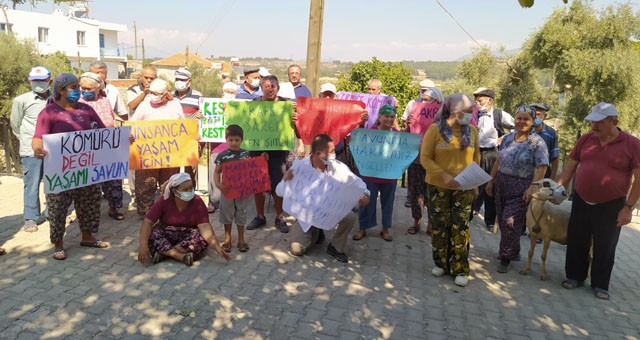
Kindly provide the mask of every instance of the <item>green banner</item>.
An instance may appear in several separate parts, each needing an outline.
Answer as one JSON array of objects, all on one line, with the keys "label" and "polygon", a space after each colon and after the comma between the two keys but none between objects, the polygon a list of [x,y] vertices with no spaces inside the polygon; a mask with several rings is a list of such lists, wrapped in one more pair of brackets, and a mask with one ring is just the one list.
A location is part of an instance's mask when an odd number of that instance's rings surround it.
[{"label": "green banner", "polygon": [[293,112],[293,107],[291,102],[278,101],[254,101],[238,102],[232,101],[227,103],[225,114],[225,120],[227,126],[234,124],[238,125],[244,129],[244,137],[242,147],[248,150],[260,151],[275,150],[292,150],[295,146],[295,137],[293,125],[291,120]]}]

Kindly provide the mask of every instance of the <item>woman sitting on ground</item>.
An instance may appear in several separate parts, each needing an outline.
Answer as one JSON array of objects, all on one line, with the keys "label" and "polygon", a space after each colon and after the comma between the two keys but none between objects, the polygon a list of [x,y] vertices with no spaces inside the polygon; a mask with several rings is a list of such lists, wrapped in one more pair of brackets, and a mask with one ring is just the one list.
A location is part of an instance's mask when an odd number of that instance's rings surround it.
[{"label": "woman sitting on ground", "polygon": [[151,257],[153,265],[166,257],[170,257],[190,266],[204,255],[208,245],[225,259],[230,260],[230,256],[223,251],[218,242],[212,226],[210,223],[206,205],[200,197],[196,196],[190,176],[186,173],[178,173],[171,176],[168,182],[164,184],[162,189],[163,195],[152,206],[146,215],[140,229],[140,245],[138,259],[142,264],[146,264]]}]

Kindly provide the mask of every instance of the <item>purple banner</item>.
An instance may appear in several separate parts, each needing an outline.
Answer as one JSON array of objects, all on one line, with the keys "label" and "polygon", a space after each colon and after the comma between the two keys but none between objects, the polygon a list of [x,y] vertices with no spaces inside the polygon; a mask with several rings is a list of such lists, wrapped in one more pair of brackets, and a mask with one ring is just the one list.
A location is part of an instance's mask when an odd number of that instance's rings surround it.
[{"label": "purple banner", "polygon": [[367,94],[352,92],[345,92],[341,91],[337,93],[336,98],[339,99],[351,100],[360,101],[365,104],[368,111],[369,119],[365,124],[365,128],[368,128],[374,125],[378,118],[378,112],[381,106],[388,104],[395,106],[396,102],[395,97],[388,96],[384,95],[377,95]]}]

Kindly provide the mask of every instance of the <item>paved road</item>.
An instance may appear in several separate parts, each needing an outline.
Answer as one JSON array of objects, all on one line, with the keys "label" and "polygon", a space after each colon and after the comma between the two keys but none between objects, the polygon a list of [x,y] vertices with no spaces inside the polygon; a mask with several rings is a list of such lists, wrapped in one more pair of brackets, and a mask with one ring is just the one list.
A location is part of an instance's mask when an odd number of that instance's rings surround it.
[{"label": "paved road", "polygon": [[[539,249],[529,277],[516,273],[524,264],[516,262],[509,274],[497,274],[495,259],[499,238],[480,227],[480,220],[475,218],[472,228],[471,268],[472,277],[468,288],[456,287],[450,277],[435,278],[429,273],[432,266],[430,239],[423,231],[418,235],[407,235],[406,228],[410,223],[410,211],[403,206],[406,190],[398,189],[394,218],[393,243],[384,242],[375,232],[358,242],[350,240],[348,253],[352,260],[349,264],[338,263],[326,253],[326,244],[315,248],[306,256],[296,259],[287,253],[288,235],[279,233],[273,226],[246,233],[251,250],[247,253],[232,252],[233,260],[228,263],[211,254],[190,268],[176,262],[165,262],[147,269],[135,261],[140,220],[131,209],[125,221],[119,223],[107,217],[104,201],[99,237],[111,243],[111,248],[104,250],[81,248],[77,221],[70,225],[65,239],[68,259],[64,261],[52,260],[48,223],[43,223],[37,233],[29,234],[21,231],[22,183],[18,178],[0,177],[0,242],[10,253],[0,258],[0,339],[111,339],[157,338],[162,339],[215,338],[231,339],[372,339],[458,339],[584,338],[637,339],[640,335],[640,271],[637,251],[640,247],[640,227],[636,224],[623,228],[610,290],[613,298],[609,301],[598,301],[588,287],[567,291],[559,285],[563,278],[564,248],[554,243],[550,248],[548,263],[549,281],[542,281],[537,277],[540,269]],[[224,233],[215,213],[210,218],[219,237]],[[522,238],[523,253],[528,249],[528,239]],[[273,207],[268,221],[273,221]]]}]

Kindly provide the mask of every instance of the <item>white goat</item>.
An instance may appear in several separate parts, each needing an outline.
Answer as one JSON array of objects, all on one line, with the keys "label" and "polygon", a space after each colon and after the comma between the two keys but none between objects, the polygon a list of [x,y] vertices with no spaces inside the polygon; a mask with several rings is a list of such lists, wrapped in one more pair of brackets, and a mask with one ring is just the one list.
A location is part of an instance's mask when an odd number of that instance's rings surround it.
[{"label": "white goat", "polygon": [[[532,259],[536,245],[536,239],[543,239],[543,250],[541,256],[542,263],[541,274],[541,280],[546,280],[547,276],[546,267],[546,261],[548,249],[551,241],[564,245],[567,243],[567,236],[568,224],[571,212],[571,202],[563,199],[568,195],[557,183],[550,179],[543,179],[534,183],[539,185],[539,189],[533,194],[527,210],[526,219],[527,228],[530,234],[531,242],[526,267],[519,273],[525,275],[529,273]],[[562,202],[558,205],[549,201],[555,199]]]}]

